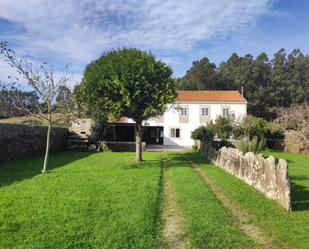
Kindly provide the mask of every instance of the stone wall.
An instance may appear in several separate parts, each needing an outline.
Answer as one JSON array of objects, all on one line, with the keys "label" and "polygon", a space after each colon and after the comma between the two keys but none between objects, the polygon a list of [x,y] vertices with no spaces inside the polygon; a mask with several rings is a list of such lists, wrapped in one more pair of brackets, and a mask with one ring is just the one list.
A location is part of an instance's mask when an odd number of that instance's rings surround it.
[{"label": "stone wall", "polygon": [[[44,154],[46,146],[46,141],[47,127],[41,126],[33,126],[14,124],[10,124],[0,123],[0,160],[11,160],[19,158],[29,157],[35,155]],[[52,128],[51,139],[51,151],[58,151],[64,149],[66,145],[69,134],[69,130],[65,128],[58,128],[54,127],[56,128]]]},{"label": "stone wall", "polygon": [[291,210],[290,185],[288,174],[288,165],[286,161],[281,158],[277,165],[274,156],[272,156],[265,158],[260,154],[256,155],[251,152],[246,153],[245,156],[239,149],[222,147],[218,151],[209,146],[203,145],[201,149],[203,153],[208,157],[208,159],[218,166],[265,194],[269,198],[275,200],[287,210]]}]

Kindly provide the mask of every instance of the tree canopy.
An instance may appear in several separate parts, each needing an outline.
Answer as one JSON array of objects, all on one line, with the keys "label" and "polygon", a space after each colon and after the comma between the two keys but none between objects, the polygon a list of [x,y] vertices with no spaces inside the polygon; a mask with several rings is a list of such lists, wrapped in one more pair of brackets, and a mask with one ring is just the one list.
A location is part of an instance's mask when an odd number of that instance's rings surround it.
[{"label": "tree canopy", "polygon": [[273,111],[279,107],[288,107],[294,104],[304,103],[309,101],[309,56],[302,54],[300,50],[296,49],[287,55],[285,49],[281,49],[273,55],[273,58],[269,59],[266,53],[261,53],[255,58],[249,54],[242,56],[233,53],[228,60],[223,62],[217,67],[206,58],[193,62],[192,68],[188,70],[185,76],[177,80],[179,89],[188,90],[239,90],[244,89],[244,95],[248,101],[248,113],[270,119],[274,118]]},{"label": "tree canopy", "polygon": [[[78,87],[76,91],[77,98],[85,104],[87,108],[93,116],[102,116],[102,113],[106,114],[110,119],[117,119],[123,116],[130,118],[136,121],[137,147],[138,152],[141,140],[141,126],[143,121],[161,114],[165,109],[167,104],[172,102],[176,94],[174,81],[171,76],[173,71],[164,63],[156,59],[152,54],[135,49],[125,49],[113,50],[103,55],[97,60],[88,65],[84,73],[84,77],[81,84]],[[140,156],[137,154],[137,160],[141,160],[141,153],[139,150]]]}]

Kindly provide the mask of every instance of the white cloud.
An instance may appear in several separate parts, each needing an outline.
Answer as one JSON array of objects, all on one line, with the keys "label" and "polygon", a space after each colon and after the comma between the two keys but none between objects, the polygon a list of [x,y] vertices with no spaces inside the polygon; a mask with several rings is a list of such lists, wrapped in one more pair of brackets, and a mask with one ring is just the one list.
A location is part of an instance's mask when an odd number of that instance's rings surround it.
[{"label": "white cloud", "polygon": [[99,56],[100,53],[109,49],[127,46],[133,46],[148,50],[191,52],[198,44],[216,36],[224,36],[244,29],[253,24],[258,16],[269,13],[272,0],[215,0],[165,0],[133,0],[129,1],[123,0],[82,0],[78,1],[74,0],[0,0],[0,17],[19,24],[23,27],[23,32],[14,33],[6,32],[6,36],[0,35],[0,39],[17,44],[20,52],[59,61],[65,64],[70,62],[74,65],[84,65]]},{"label": "white cloud", "polygon": [[[18,74],[16,70],[8,65],[7,63],[1,60],[0,61],[0,82],[5,83],[3,84],[8,85],[14,81],[17,82],[18,86],[21,88],[29,90],[34,90],[27,83],[27,82],[23,77],[22,75]],[[65,76],[69,78],[68,83],[67,81],[67,86],[73,89],[76,84],[81,82],[82,78],[82,74],[76,73],[72,73],[69,69],[65,72],[61,71],[58,70],[54,71],[54,77],[55,81],[60,80],[61,77]],[[35,67],[37,63],[32,61],[31,61],[32,62]],[[16,81],[15,77],[19,79]],[[37,68],[39,68],[39,65],[37,65]]]}]

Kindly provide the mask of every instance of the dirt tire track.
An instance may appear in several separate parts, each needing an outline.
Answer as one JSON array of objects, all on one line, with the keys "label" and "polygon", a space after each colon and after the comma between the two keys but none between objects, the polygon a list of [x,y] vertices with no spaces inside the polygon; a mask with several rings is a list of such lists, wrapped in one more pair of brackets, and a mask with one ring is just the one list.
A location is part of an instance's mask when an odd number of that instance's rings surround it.
[{"label": "dirt tire track", "polygon": [[252,217],[233,201],[208,177],[206,173],[199,168],[197,164],[196,164],[191,160],[187,157],[185,157],[186,159],[200,176],[204,180],[207,185],[226,208],[231,211],[235,219],[235,225],[239,227],[244,233],[256,242],[261,245],[266,249],[292,249],[292,247],[287,247],[276,241],[270,238],[263,233],[263,230],[251,223]]},{"label": "dirt tire track", "polygon": [[167,165],[165,160],[163,158],[163,166],[164,188],[164,194],[163,217],[163,234],[164,244],[167,244],[169,248],[174,249],[185,249],[190,248],[190,243],[186,232],[185,225],[185,221],[181,213],[180,208],[176,201],[176,194],[173,187],[171,180],[170,171]]}]

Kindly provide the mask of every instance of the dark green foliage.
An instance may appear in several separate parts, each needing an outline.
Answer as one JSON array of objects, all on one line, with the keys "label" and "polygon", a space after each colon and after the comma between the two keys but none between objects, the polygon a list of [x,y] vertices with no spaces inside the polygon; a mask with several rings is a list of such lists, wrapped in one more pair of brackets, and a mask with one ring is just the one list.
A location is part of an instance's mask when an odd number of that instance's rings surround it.
[{"label": "dark green foliage", "polygon": [[215,89],[216,89],[217,83],[216,66],[215,64],[210,62],[208,58],[204,58],[199,61],[194,61],[192,64],[192,68],[187,71],[185,76],[182,78],[178,79],[177,84],[180,89],[194,90]]},{"label": "dark green foliage", "polygon": [[212,124],[207,126],[201,126],[195,129],[191,134],[191,138],[195,140],[201,140],[203,142],[207,143],[211,143],[215,135]]},{"label": "dark green foliage", "polygon": [[115,121],[124,116],[133,119],[136,123],[136,161],[142,161],[141,143],[142,139],[142,122],[152,117],[154,117],[163,113],[167,104],[172,102],[176,96],[175,81],[171,78],[172,72],[171,68],[161,61],[155,59],[152,54],[136,49],[122,49],[111,51],[103,55],[97,60],[88,65],[85,71],[83,80],[76,90],[76,99],[80,102],[79,108],[93,116],[105,116],[108,121]]},{"label": "dark green foliage", "polygon": [[162,62],[155,59],[153,55],[136,49],[122,49],[108,52],[95,61],[88,65],[85,71],[83,81],[76,91],[76,98],[84,104],[91,113],[103,113],[110,118],[117,119],[122,116],[126,116],[133,119],[137,122],[141,122],[151,117],[158,115],[164,111],[166,104],[172,102],[175,96],[175,87],[174,80],[171,78],[172,70]]},{"label": "dark green foliage", "polygon": [[231,56],[226,62],[222,62],[218,68],[206,58],[200,61],[194,62],[192,67],[183,78],[178,79],[178,85],[180,89],[209,90],[213,89],[220,90],[225,89],[241,91],[243,86],[244,91],[244,95],[248,101],[248,112],[253,115],[262,117],[268,119],[274,119],[276,116],[276,108],[284,106],[288,107],[293,104],[299,104],[309,101],[309,55],[303,55],[299,49],[295,49],[287,56],[284,49],[280,49],[270,60],[266,54],[262,53],[255,58],[249,54],[242,57],[234,53]]}]

